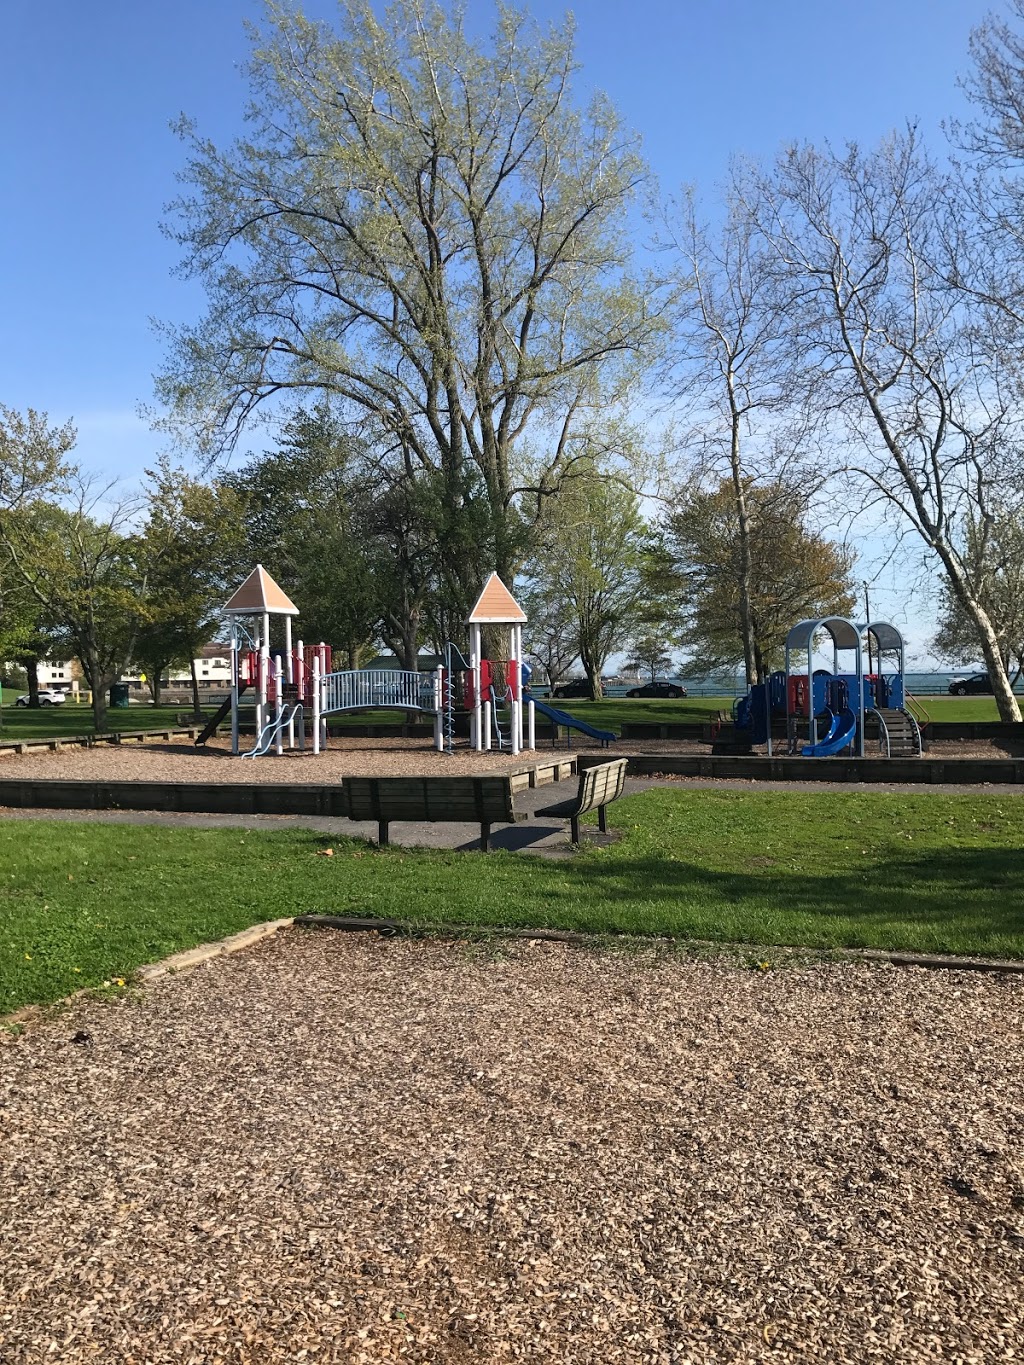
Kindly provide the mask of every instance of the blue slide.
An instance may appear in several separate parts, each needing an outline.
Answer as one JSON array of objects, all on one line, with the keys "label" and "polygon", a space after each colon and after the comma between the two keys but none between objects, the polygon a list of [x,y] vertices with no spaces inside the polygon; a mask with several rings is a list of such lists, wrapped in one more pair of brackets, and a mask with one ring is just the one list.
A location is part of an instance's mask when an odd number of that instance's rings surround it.
[{"label": "blue slide", "polygon": [[604,745],[614,741],[619,737],[613,732],[598,729],[570,714],[549,706],[535,697],[524,698],[524,700],[532,700],[537,713],[545,716],[557,724],[577,729],[592,738],[599,740]]},{"label": "blue slide", "polygon": [[846,709],[839,715],[832,715],[828,732],[817,744],[804,746],[802,750],[803,756],[819,757],[833,755],[852,744],[857,732],[857,716],[851,709]]}]

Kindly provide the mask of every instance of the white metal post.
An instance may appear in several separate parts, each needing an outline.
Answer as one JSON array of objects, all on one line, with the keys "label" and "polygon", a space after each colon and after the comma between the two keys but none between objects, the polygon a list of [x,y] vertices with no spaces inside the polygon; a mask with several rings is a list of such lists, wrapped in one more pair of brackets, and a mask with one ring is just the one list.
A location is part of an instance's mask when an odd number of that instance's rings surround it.
[{"label": "white metal post", "polygon": [[481,718],[483,730],[483,744],[479,746],[483,751],[490,752],[492,745],[491,704],[488,700],[482,704],[481,713]]},{"label": "white metal post", "polygon": [[317,756],[320,752],[320,655],[318,650],[314,648],[312,662],[312,725],[313,753]]},{"label": "white metal post", "polygon": [[232,754],[237,756],[239,752],[239,641],[237,620],[233,615],[230,619],[231,643],[231,653],[230,658],[231,670],[230,674],[231,684],[231,736]]},{"label": "white metal post", "polygon": [[527,703],[528,727],[528,747],[531,751],[536,749],[535,705],[532,699]]},{"label": "white metal post", "polygon": [[269,648],[270,628],[270,619],[268,613],[263,613],[261,620],[259,693],[257,721],[257,736],[261,733],[269,718],[267,705],[270,658]]},{"label": "white metal post", "polygon": [[317,648],[320,656],[320,664],[321,688],[323,695],[318,703],[321,716],[321,748],[325,750],[327,746],[328,735],[327,722],[323,714],[324,701],[326,697],[326,688],[324,680],[328,672],[327,661],[328,648],[325,642],[321,641]]},{"label": "white metal post", "polygon": [[439,752],[443,751],[444,743],[443,736],[444,702],[444,669],[442,665],[438,665],[435,671],[434,682],[434,729],[435,749]]},{"label": "white metal post", "polygon": [[471,741],[473,749],[480,752],[484,747],[484,737],[481,724],[482,716],[481,675],[480,665],[481,643],[481,633],[479,624],[473,623],[470,632],[470,657],[474,699],[474,708],[471,720]]},{"label": "white metal post", "polygon": [[[295,683],[292,641],[292,621],[290,616],[285,616],[285,660],[286,678],[289,685]],[[288,725],[288,747],[291,751],[295,746],[295,726],[293,696],[290,694],[289,701],[292,706],[292,713]]]},{"label": "white metal post", "polygon": [[283,686],[284,672],[281,660],[279,658],[276,662],[275,674],[276,692],[275,705],[276,738],[275,751],[279,757],[283,754],[282,718],[283,708]]},{"label": "white metal post", "polygon": [[522,686],[522,626],[517,624],[514,628],[514,655],[518,672],[515,680],[516,684],[516,745],[514,752],[518,753],[523,749],[524,729],[524,720]]}]

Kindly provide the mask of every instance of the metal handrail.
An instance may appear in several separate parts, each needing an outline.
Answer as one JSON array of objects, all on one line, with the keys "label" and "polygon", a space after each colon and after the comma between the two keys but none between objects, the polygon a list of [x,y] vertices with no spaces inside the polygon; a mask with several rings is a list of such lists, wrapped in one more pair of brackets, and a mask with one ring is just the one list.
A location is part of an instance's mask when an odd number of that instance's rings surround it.
[{"label": "metal handrail", "polygon": [[380,709],[415,710],[435,714],[441,707],[434,676],[413,671],[374,669],[370,670],[350,670],[325,674],[321,679],[321,715],[349,710]]}]

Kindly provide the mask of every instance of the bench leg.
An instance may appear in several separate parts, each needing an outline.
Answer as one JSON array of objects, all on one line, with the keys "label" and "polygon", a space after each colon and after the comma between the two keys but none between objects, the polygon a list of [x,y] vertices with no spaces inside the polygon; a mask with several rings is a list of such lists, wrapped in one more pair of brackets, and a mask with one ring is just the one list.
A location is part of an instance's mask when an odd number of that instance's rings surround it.
[{"label": "bench leg", "polygon": [[389,822],[382,820],[378,822],[378,844],[381,846],[387,846],[389,843]]},{"label": "bench leg", "polygon": [[598,808],[598,822],[599,830],[602,834],[607,833],[606,805],[600,805]]},{"label": "bench leg", "polygon": [[580,845],[580,824],[578,816],[574,816],[570,818],[571,832],[571,842],[576,845]]},{"label": "bench leg", "polygon": [[489,852],[489,843],[491,831],[491,824],[482,823],[480,837],[480,851],[485,852]]}]

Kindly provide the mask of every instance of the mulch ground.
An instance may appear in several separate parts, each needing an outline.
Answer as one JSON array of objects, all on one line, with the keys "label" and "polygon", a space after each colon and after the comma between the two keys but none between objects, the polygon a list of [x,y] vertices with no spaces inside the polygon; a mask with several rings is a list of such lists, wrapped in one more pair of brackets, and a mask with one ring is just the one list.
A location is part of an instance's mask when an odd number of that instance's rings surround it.
[{"label": "mulch ground", "polygon": [[0,1357],[6,1365],[46,1362],[441,1362],[995,1362],[1023,1354],[1024,1188],[1021,1079],[1024,988],[1018,980],[835,964],[762,971],[645,953],[600,953],[545,944],[502,949],[290,930],[256,948],[148,987],[138,1000],[81,1003],[0,1045]]},{"label": "mulch ground", "polygon": [[[438,753],[428,740],[404,738],[331,738],[329,750],[320,755],[293,751],[242,762],[230,753],[230,741],[220,738],[199,749],[187,740],[89,748],[69,747],[57,752],[34,749],[21,756],[9,751],[0,755],[0,774],[3,778],[108,781],[216,782],[249,785],[302,783],[329,784],[350,776],[417,775],[477,775],[526,765],[570,752],[545,745],[517,756],[496,751],[476,753],[463,744],[451,755]],[[598,753],[606,759],[621,753],[649,756],[710,755],[710,747],[695,741],[626,740],[609,750],[578,735],[571,753]],[[923,757],[937,759],[976,757],[1000,759],[1012,756],[1004,749],[983,741],[935,743]],[[878,756],[872,746],[867,756]]]}]

